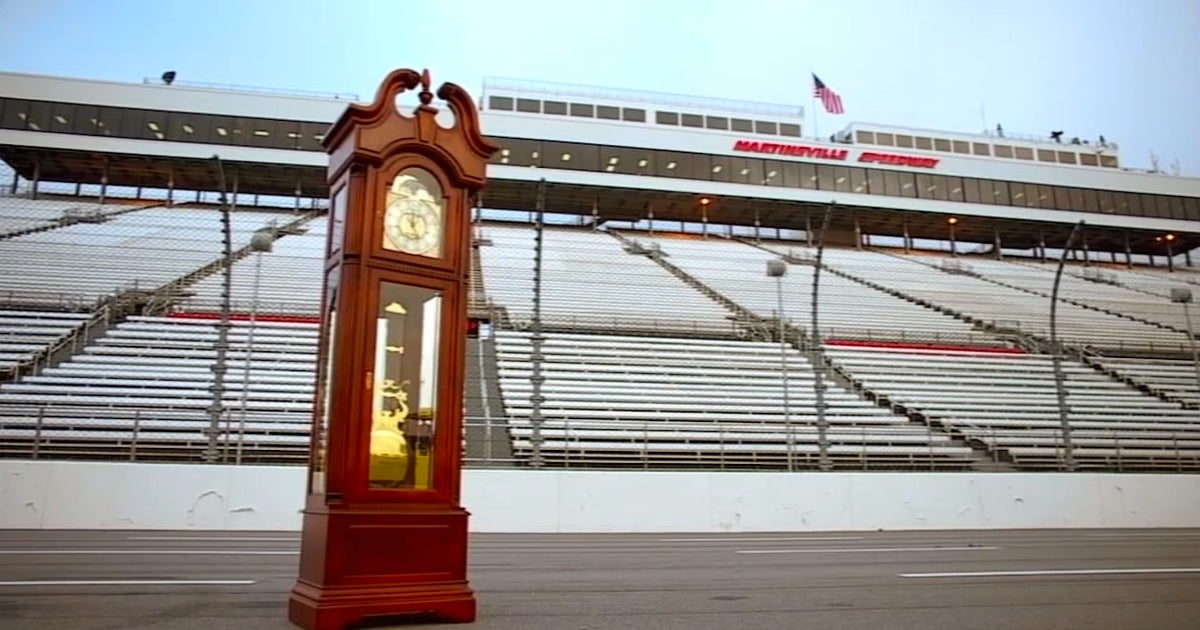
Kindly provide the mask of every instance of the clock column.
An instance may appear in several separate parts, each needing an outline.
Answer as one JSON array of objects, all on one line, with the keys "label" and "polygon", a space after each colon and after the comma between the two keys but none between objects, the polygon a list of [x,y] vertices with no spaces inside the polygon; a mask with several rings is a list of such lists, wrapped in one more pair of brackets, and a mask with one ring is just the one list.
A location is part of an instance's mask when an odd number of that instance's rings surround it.
[{"label": "clock column", "polygon": [[[289,618],[301,628],[339,630],[349,625],[413,614],[427,615],[450,621],[472,621],[475,616],[475,599],[466,577],[467,512],[459,504],[462,451],[462,420],[470,200],[485,182],[486,159],[498,149],[482,137],[472,99],[460,87],[446,82],[436,91],[456,120],[451,128],[438,125],[428,71],[396,70],[383,81],[372,105],[350,105],[326,136],[331,193],[325,281],[308,490],[304,520],[300,571],[289,602]],[[408,115],[396,110],[396,96],[419,87],[421,105]]]}]

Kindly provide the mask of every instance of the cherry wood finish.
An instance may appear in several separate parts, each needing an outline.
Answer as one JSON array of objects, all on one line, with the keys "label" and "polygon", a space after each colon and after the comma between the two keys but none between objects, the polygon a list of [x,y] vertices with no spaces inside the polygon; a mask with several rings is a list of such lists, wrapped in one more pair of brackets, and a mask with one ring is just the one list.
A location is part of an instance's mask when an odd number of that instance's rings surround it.
[{"label": "cherry wood finish", "polygon": [[[462,413],[470,236],[469,213],[474,194],[484,185],[486,161],[498,148],[482,137],[474,104],[462,87],[446,82],[436,92],[456,118],[452,127],[439,126],[428,74],[401,68],[384,79],[371,105],[351,104],[326,136],[331,204],[318,375],[299,575],[289,599],[289,620],[307,630],[335,630],[416,615],[452,622],[473,622],[477,605],[466,575],[468,513],[460,505]],[[427,489],[372,488],[369,482],[374,377],[372,373],[380,283],[393,282],[441,291],[440,319],[439,324],[435,428],[433,432],[431,482]],[[381,239],[388,186],[399,172],[418,166],[434,176],[442,191],[445,222],[442,256],[434,258],[383,249]],[[420,104],[410,116],[397,110],[397,96],[420,87]]]}]

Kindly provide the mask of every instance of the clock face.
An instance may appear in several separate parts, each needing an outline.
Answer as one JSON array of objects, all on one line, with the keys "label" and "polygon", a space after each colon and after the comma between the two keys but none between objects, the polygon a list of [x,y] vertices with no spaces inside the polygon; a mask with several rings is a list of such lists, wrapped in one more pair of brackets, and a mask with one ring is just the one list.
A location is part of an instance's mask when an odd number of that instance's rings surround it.
[{"label": "clock face", "polygon": [[388,192],[384,213],[382,246],[386,249],[420,256],[437,257],[442,256],[444,231],[444,215],[441,196],[436,181],[425,172],[409,168],[394,179]]}]

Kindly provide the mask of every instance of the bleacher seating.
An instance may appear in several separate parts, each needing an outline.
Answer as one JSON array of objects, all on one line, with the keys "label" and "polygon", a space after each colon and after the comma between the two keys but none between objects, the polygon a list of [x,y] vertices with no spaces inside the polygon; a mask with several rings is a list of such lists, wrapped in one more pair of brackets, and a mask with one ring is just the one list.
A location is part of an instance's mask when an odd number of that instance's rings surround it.
[{"label": "bleacher seating", "polygon": [[[281,236],[274,244],[272,251],[252,254],[233,264],[231,290],[231,311],[241,313],[256,311],[263,314],[303,316],[319,316],[327,229],[327,220],[322,216],[304,223],[305,233]],[[190,286],[191,297],[179,302],[177,310],[193,312],[220,312],[223,274],[213,274]],[[257,301],[254,294],[256,272],[259,274]],[[261,255],[261,267],[258,259]]]},{"label": "bleacher seating", "polygon": [[[160,208],[129,211],[102,223],[79,223],[56,229],[0,240],[0,298],[27,304],[62,304],[89,305],[108,295],[129,289],[154,290],[219,259],[223,248],[220,214],[211,209],[182,207]],[[270,212],[236,211],[231,216],[234,249],[246,245],[252,233],[279,215]]]},{"label": "bleacher seating", "polygon": [[[819,324],[823,338],[847,338],[923,342],[994,344],[996,340],[977,333],[965,322],[831,273],[821,275]],[[779,308],[775,278],[766,277],[766,261],[789,253],[812,256],[815,252],[802,247],[777,243],[764,244],[776,254],[747,244],[720,238],[707,239],[658,237],[653,238],[638,237],[638,241],[656,242],[671,262],[725,296],[761,317],[774,318]],[[803,264],[792,264],[783,279],[783,299],[786,318],[791,325],[807,331],[811,326],[811,287],[815,266]]]},{"label": "bleacher seating", "polygon": [[[690,287],[647,258],[626,253],[617,239],[601,232],[548,227],[544,232],[542,321],[548,326],[614,331],[638,330],[668,334],[692,332],[731,333],[730,313],[716,302]],[[533,310],[534,229],[528,227],[486,225],[480,235],[493,243],[479,247],[488,297],[494,305],[506,308],[510,320],[517,326],[528,324]]]},{"label": "bleacher seating", "polygon": [[[549,463],[574,465],[617,464],[652,467],[697,466],[712,468],[779,467],[787,463],[789,425],[785,420],[780,346],[772,343],[664,337],[647,338],[581,334],[549,334],[543,346],[543,455]],[[837,466],[855,468],[962,468],[969,462],[970,448],[953,444],[948,435],[937,433],[860,398],[827,379],[825,398],[827,407],[829,454]],[[531,451],[531,336],[523,332],[496,332],[500,383],[508,413],[515,454],[528,457]],[[787,351],[789,405],[793,463],[801,467],[815,468],[818,453],[813,367],[794,348]]]},{"label": "bleacher seating", "polygon": [[1094,357],[1093,361],[1115,375],[1132,383],[1145,387],[1151,392],[1168,400],[1184,403],[1192,408],[1200,408],[1200,381],[1198,381],[1195,363],[1191,360],[1163,358],[1115,357]]},{"label": "bleacher seating", "polygon": [[[215,322],[168,318],[134,317],[116,327],[69,361],[22,381],[0,385],[0,449],[28,450],[36,438],[41,453],[68,456],[97,455],[122,456],[135,447],[143,459],[197,460],[208,443],[204,431],[209,425],[216,337]],[[250,330],[246,322],[235,322],[229,334],[228,367],[220,441],[223,450],[232,451],[240,441],[244,458],[249,461],[304,461],[307,456],[309,427],[315,375],[316,325],[262,322],[255,324],[253,346],[246,348]]]},{"label": "bleacher seating", "polygon": [[[825,351],[838,369],[862,388],[911,413],[918,413],[935,426],[943,427],[979,442],[1021,467],[1058,467],[1062,464],[1063,442],[1051,357],[1043,356],[971,352],[924,352],[830,346]],[[1200,413],[1148,395],[1077,362],[1063,360],[1075,460],[1082,469],[1200,469]]]},{"label": "bleacher seating", "polygon": [[37,360],[57,344],[66,339],[90,318],[90,314],[82,313],[12,310],[0,310],[0,378],[9,377],[25,366]]},{"label": "bleacher seating", "polygon": [[82,219],[89,219],[131,209],[129,205],[111,203],[102,205],[97,202],[88,201],[84,202],[53,199],[43,199],[37,200],[12,196],[2,196],[0,200],[0,238],[17,233],[43,228],[48,228]]},{"label": "bleacher seating", "polygon": [[[550,227],[545,233],[543,315],[546,322],[543,453],[549,465],[666,468],[782,468],[791,454],[797,468],[815,468],[817,452],[812,366],[800,351],[787,349],[790,424],[784,418],[779,345],[733,338],[741,322],[708,289],[766,319],[778,310],[775,280],[764,273],[767,259],[793,254],[782,292],[789,321],[800,330],[809,327],[813,250],[789,243],[623,233],[626,241],[589,229]],[[982,278],[1048,293],[1054,267],[1040,263],[826,248],[821,290],[821,332],[837,374],[828,376],[829,453],[838,468],[958,470],[987,463],[989,453],[1003,464],[1035,470],[1061,464],[1061,432],[1050,360],[1046,355],[1012,354],[1011,340],[987,332],[953,313],[985,322],[1014,320],[1028,333],[1047,338],[1049,299]],[[217,274],[194,283],[171,317],[134,316],[83,347],[67,361],[0,387],[0,456],[27,457],[35,440],[43,456],[161,459],[195,461],[206,448],[221,279]],[[1183,332],[1061,302],[1060,335],[1072,345],[1089,348],[1087,362],[1065,360],[1076,457],[1083,469],[1176,471],[1200,469],[1200,399]],[[305,223],[306,233],[282,236],[271,253],[243,257],[234,265],[233,327],[219,444],[227,454],[242,442],[245,461],[302,462],[308,449],[325,220]],[[78,224],[0,241],[0,291],[94,298],[135,281],[149,289],[185,275],[220,257],[219,215],[209,208],[152,209],[129,211],[100,224]],[[481,353],[478,373],[497,380],[516,460],[531,457],[531,331],[534,232],[530,226],[486,224],[479,249],[487,299],[497,309],[491,326],[498,354],[497,375]],[[1084,280],[1077,265],[1063,284],[1065,298],[1171,325],[1146,306],[1173,287],[1189,283],[1189,275],[1119,270],[1124,288]],[[23,360],[69,335],[89,314],[16,311],[0,314],[0,360]],[[274,212],[237,212],[235,247],[243,246],[254,229],[293,218]],[[630,241],[659,248],[664,262],[690,276],[681,278],[650,258],[625,251]],[[984,277],[943,272],[940,265],[952,259]],[[258,311],[249,371],[245,374],[251,310]],[[257,305],[253,303],[255,268],[262,260]]]},{"label": "bleacher seating", "polygon": [[[1048,297],[1000,285],[968,274],[943,272],[939,267],[948,257],[928,254],[890,255],[876,252],[832,249],[825,252],[825,259],[830,266],[855,276],[901,292],[905,295],[956,311],[984,322],[1011,322],[1024,332],[1046,339],[1050,338]],[[1060,301],[1058,309],[1058,336],[1065,344],[1111,348],[1176,351],[1187,346],[1186,334]],[[978,261],[973,259],[964,263],[971,270],[986,276],[993,261]],[[1002,262],[1007,267],[1021,267]],[[1027,270],[1041,275],[1040,270]]]}]

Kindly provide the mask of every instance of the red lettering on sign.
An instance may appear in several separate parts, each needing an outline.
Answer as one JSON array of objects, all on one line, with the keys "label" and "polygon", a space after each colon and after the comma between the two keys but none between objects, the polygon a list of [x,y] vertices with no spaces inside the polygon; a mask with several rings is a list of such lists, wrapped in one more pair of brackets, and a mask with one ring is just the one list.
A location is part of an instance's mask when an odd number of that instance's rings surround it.
[{"label": "red lettering on sign", "polygon": [[859,157],[859,162],[874,163],[922,168],[935,168],[940,161],[939,158],[884,153],[865,151]]},{"label": "red lettering on sign", "polygon": [[824,147],[805,145],[750,141],[746,140],[736,140],[733,149],[735,151],[790,156],[796,157],[843,161],[849,157],[849,149],[835,149]]},{"label": "red lettering on sign", "polygon": [[[737,140],[733,146],[734,151],[817,159],[843,161],[848,159],[850,150],[809,145]],[[920,168],[935,168],[940,161],[940,158],[864,151],[858,158],[858,162],[873,163]]]}]

